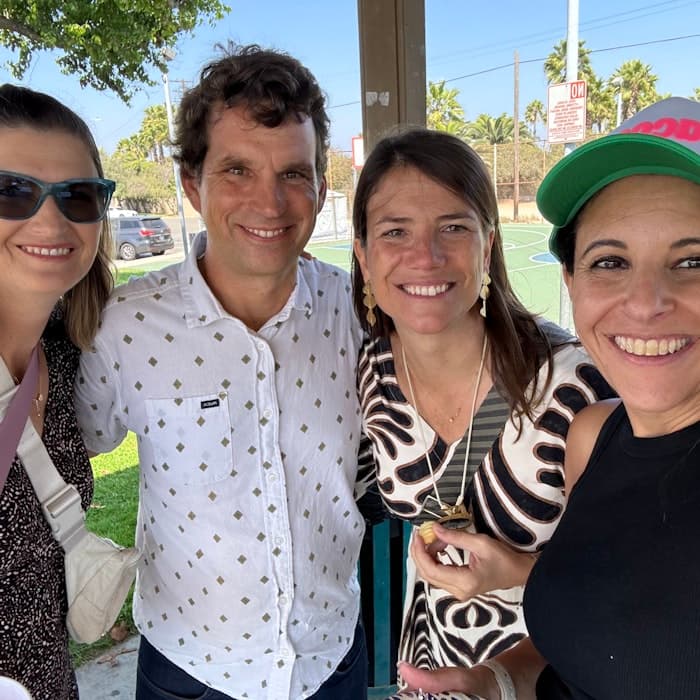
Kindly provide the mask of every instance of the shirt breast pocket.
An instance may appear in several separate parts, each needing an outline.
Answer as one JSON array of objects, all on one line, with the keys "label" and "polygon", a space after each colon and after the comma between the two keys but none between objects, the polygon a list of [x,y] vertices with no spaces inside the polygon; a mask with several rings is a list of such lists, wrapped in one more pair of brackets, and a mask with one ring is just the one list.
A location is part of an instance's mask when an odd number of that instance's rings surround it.
[{"label": "shirt breast pocket", "polygon": [[147,399],[146,404],[150,438],[154,454],[156,472],[175,483],[186,485],[206,485],[229,477],[233,469],[233,458],[231,440],[231,424],[227,396],[224,392],[197,396],[162,399]]}]

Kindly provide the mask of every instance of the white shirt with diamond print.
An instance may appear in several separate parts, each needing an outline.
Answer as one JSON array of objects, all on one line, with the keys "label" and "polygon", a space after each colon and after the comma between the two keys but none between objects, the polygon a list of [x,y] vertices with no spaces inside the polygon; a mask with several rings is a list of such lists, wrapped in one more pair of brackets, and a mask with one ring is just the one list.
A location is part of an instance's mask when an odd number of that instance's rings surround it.
[{"label": "white shirt with diamond print", "polygon": [[307,698],[331,675],[351,645],[360,605],[356,568],[364,527],[353,497],[361,426],[355,387],[356,358],[362,338],[352,310],[349,277],[343,272],[316,260],[299,262],[296,287],[285,307],[255,334],[221,308],[200,274],[196,261],[203,240],[184,262],[131,281],[113,292],[92,352],[84,353],[76,384],[76,409],[89,451],[112,451],[131,429],[137,435],[141,469],[137,544],[143,551],[134,600],[134,617],[139,630],[170,660],[202,682],[235,698]]}]

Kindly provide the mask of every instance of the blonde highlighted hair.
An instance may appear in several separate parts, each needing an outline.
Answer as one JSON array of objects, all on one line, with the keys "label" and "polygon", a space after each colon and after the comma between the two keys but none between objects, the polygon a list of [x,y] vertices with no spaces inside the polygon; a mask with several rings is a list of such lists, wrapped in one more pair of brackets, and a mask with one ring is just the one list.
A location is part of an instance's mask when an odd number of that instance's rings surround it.
[{"label": "blonde highlighted hair", "polygon": [[[105,177],[98,150],[88,126],[78,115],[53,97],[27,88],[4,83],[0,88],[0,127],[13,128],[27,127],[45,132],[58,131],[77,137],[86,147],[100,177]],[[111,262],[113,246],[109,222],[106,216],[101,223],[100,236],[97,255],[87,275],[63,296],[63,315],[65,328],[71,341],[83,350],[89,347],[97,331],[102,310],[114,286]]]}]

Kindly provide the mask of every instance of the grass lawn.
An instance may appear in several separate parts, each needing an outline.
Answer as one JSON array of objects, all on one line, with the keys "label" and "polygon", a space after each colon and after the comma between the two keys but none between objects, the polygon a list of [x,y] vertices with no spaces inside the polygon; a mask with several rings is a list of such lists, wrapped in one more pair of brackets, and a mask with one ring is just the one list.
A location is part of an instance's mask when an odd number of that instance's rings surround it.
[{"label": "grass lawn", "polygon": [[[91,460],[95,481],[94,497],[86,517],[87,527],[98,534],[107,537],[124,546],[133,546],[135,532],[138,501],[138,483],[139,479],[138,458],[135,435],[130,433],[127,438],[118,449],[108,454],[97,456]],[[70,641],[71,653],[76,666],[98,655],[113,645],[112,639],[107,635],[94,644],[80,644]],[[130,633],[136,631],[132,618],[131,593],[125,602],[116,624],[124,623]]]},{"label": "grass lawn", "polygon": [[[138,500],[138,459],[135,436],[131,433],[118,449],[109,454],[96,457],[92,461],[95,478],[95,496],[87,517],[87,524],[90,529],[125,546],[133,546]],[[547,251],[548,226],[525,224],[504,225],[504,243],[506,251],[506,261],[513,286],[526,306],[554,321],[558,320],[560,268]],[[347,240],[329,240],[307,246],[313,256],[349,270],[351,255],[351,243]],[[72,653],[76,666],[96,656],[114,644],[108,636],[93,645],[72,644]],[[159,269],[173,261],[160,259],[147,265],[119,270],[117,283],[122,283],[149,270]],[[126,623],[130,631],[135,631],[131,615],[131,597],[129,595],[118,620]]]}]

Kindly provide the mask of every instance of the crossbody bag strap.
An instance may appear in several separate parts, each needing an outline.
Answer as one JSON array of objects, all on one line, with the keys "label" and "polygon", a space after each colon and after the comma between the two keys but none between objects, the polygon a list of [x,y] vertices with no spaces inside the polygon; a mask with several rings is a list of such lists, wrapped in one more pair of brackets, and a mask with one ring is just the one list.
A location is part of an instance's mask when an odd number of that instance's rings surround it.
[{"label": "crossbody bag strap", "polygon": [[[67,553],[88,533],[85,527],[80,495],[75,486],[66,483],[57,470],[31,420],[27,420],[37,384],[39,368],[37,347],[34,351],[20,387],[15,387],[13,378],[0,357],[0,415],[5,414],[0,430],[4,431],[6,423],[15,424],[19,411],[15,402],[23,387],[28,387],[24,400],[26,405],[16,438],[10,443],[9,437],[4,432],[0,433],[0,472],[6,464],[8,473],[15,454],[19,456],[43,510],[44,515],[51,528],[54,537]],[[7,459],[2,458],[9,449],[10,453]],[[0,474],[3,484],[7,474]]]},{"label": "crossbody bag strap", "polygon": [[32,401],[35,395],[39,376],[38,344],[32,352],[28,366],[21,383],[16,388],[14,380],[4,362],[0,358],[0,408],[8,406],[0,423],[0,494],[1,494],[15,456],[20,439],[28,419]]},{"label": "crossbody bag strap", "polygon": [[53,536],[67,553],[77,545],[87,533],[85,526],[80,494],[74,485],[66,483],[57,470],[44,444],[32,423],[28,421],[17,449],[18,454],[40,502],[45,517],[51,528]]}]

